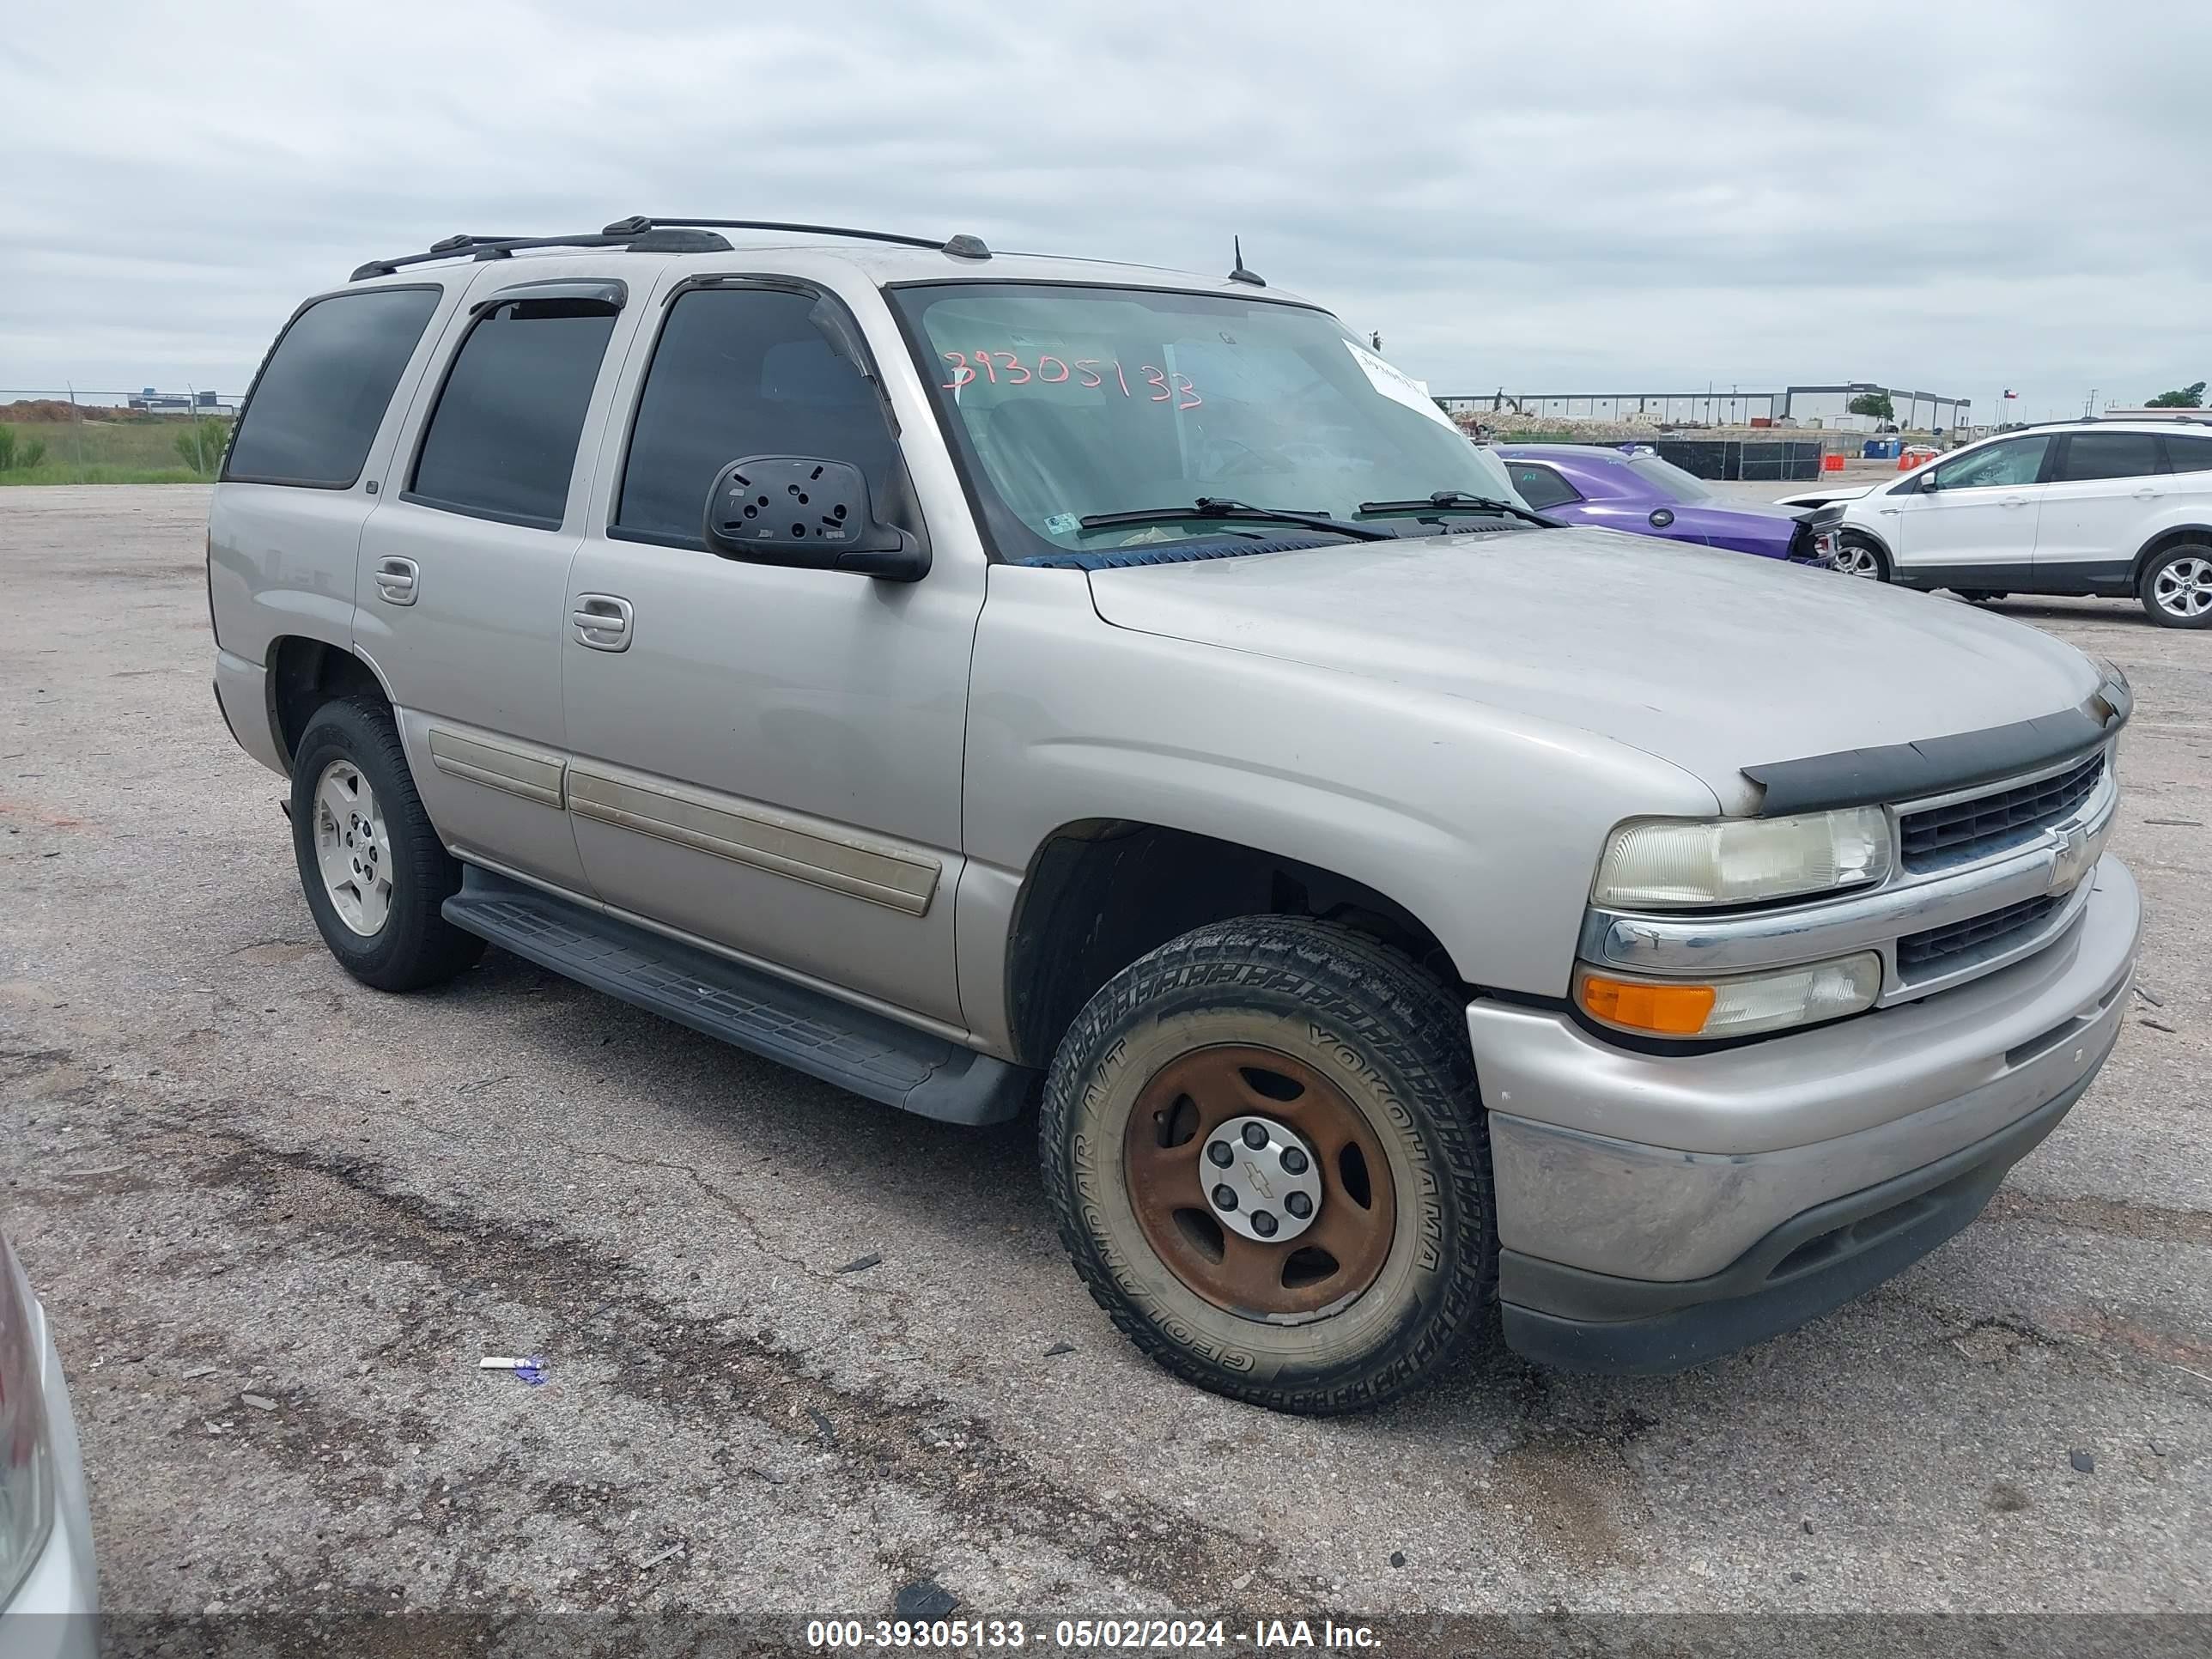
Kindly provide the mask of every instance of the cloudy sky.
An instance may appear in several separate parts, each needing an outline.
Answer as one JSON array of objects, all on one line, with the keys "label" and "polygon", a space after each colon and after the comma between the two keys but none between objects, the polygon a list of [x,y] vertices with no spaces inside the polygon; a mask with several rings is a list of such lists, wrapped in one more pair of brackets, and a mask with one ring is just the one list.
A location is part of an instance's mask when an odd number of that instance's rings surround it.
[{"label": "cloudy sky", "polygon": [[1981,416],[2007,386],[2033,419],[2212,376],[2212,149],[2202,139],[2212,72],[2212,6],[2201,0],[2010,0],[1901,6],[1705,0],[1638,3],[1212,3],[690,0],[386,0],[370,6],[307,1],[13,0],[0,40],[0,101],[9,138],[0,190],[0,388],[243,387],[273,330],[302,295],[337,283],[363,258],[418,249],[446,234],[583,230],[629,213],[806,219],[981,236],[1003,246],[1225,270],[1232,232],[1269,280],[1328,305],[1436,391],[1683,391],[1863,379],[1972,398]]}]

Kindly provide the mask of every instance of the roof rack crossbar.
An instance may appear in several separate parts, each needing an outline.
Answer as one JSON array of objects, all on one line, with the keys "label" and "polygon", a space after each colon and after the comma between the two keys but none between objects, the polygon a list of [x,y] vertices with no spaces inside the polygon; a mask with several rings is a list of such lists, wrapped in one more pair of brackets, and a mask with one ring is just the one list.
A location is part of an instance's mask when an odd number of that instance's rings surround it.
[{"label": "roof rack crossbar", "polygon": [[856,239],[944,252],[957,258],[989,259],[991,252],[980,239],[962,233],[949,239],[933,239],[868,229],[794,222],[702,218],[672,218],[637,216],[611,222],[599,232],[543,237],[483,236],[462,234],[441,239],[425,252],[369,261],[351,272],[353,281],[392,275],[404,267],[471,254],[478,261],[508,258],[514,251],[542,248],[628,246],[640,252],[702,252],[731,251],[727,240],[710,233],[724,229],[760,230]]},{"label": "roof rack crossbar", "polygon": [[605,231],[543,237],[455,235],[441,240],[425,252],[368,262],[352,271],[351,281],[390,275],[404,267],[469,255],[480,261],[507,258],[517,250],[564,247],[593,248],[623,246],[641,252],[695,252],[729,251],[729,243],[717,236],[657,234],[650,228],[627,234]]},{"label": "roof rack crossbar", "polygon": [[616,222],[605,228],[609,234],[636,234],[662,228],[773,231],[861,240],[939,251],[963,258],[988,259],[991,252],[979,238],[963,233],[949,238],[930,238],[864,228],[799,222],[637,216]]}]

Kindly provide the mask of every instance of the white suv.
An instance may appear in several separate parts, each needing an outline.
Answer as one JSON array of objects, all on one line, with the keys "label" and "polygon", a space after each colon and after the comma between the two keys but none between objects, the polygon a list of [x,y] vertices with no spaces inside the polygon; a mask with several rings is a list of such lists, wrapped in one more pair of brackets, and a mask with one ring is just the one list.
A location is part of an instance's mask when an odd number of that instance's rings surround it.
[{"label": "white suv", "polygon": [[1844,502],[1839,569],[1915,587],[1951,589],[1972,600],[2022,592],[2137,597],[2154,622],[2167,627],[2212,627],[2212,433],[2182,421],[2079,421],[2004,434],[1973,444],[1894,481],[1866,488],[1816,491],[1789,498],[1796,503]]}]

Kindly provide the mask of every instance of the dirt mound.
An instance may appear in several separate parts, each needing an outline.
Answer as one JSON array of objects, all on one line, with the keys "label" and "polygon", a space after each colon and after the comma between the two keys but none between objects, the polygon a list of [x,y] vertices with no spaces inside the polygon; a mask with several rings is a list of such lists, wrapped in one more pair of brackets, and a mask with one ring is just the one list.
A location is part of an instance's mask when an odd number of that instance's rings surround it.
[{"label": "dirt mound", "polygon": [[79,417],[79,412],[67,401],[52,399],[21,399],[0,407],[0,420],[11,423],[70,422]]}]

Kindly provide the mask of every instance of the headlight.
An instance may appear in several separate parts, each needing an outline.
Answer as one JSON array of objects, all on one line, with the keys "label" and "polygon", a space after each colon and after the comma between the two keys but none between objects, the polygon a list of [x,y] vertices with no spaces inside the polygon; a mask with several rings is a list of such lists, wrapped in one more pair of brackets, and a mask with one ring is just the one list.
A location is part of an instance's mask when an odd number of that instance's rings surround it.
[{"label": "headlight", "polygon": [[1649,1036],[1704,1039],[1742,1036],[1840,1018],[1871,1008],[1881,991],[1882,967],[1878,954],[1869,952],[1796,968],[1697,982],[1623,977],[1586,967],[1577,969],[1575,1000],[1591,1018],[1613,1028]]},{"label": "headlight", "polygon": [[1769,819],[1650,820],[1626,823],[1613,831],[1599,869],[1594,902],[1608,907],[1668,908],[1739,904],[1877,883],[1887,876],[1893,860],[1887,815],[1879,807],[1865,806]]},{"label": "headlight", "polygon": [[11,1249],[0,1238],[0,1607],[6,1606],[43,1547],[53,1520],[53,1490],[47,1453],[43,1398],[44,1346],[32,1296]]}]

